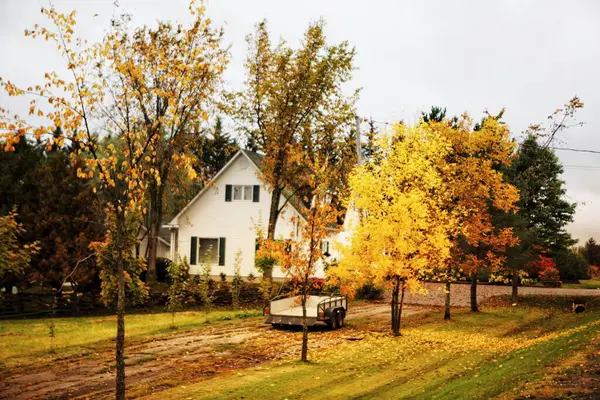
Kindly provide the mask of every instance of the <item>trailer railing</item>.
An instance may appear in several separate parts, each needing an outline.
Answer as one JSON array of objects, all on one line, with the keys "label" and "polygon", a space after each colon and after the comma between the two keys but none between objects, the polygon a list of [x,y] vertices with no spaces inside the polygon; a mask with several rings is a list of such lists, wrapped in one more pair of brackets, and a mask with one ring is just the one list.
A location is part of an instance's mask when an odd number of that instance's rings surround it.
[{"label": "trailer railing", "polygon": [[317,321],[325,321],[325,311],[331,308],[337,307],[339,306],[343,307],[346,312],[348,305],[347,296],[343,295],[330,295],[330,297],[319,302],[317,306]]}]

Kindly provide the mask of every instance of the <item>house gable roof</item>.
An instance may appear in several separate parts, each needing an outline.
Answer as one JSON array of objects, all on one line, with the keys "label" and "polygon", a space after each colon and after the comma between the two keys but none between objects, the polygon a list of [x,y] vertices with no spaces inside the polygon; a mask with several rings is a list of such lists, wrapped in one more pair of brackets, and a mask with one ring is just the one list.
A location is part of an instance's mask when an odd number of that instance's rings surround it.
[{"label": "house gable roof", "polygon": [[[240,149],[200,192],[165,226],[168,227],[175,227],[179,225],[179,218],[209,189],[230,166],[234,164],[237,159],[241,157],[246,157],[255,168],[259,172],[264,156],[260,154],[246,150]],[[305,219],[305,215],[301,210],[302,209],[300,199],[288,190],[284,190],[282,194],[288,199],[288,203]]]}]

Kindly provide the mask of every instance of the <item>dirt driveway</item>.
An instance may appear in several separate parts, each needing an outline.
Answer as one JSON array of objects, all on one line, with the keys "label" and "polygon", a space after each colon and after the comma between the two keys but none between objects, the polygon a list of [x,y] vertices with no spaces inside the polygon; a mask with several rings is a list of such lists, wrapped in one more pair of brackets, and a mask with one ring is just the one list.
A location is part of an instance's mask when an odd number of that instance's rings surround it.
[{"label": "dirt driveway", "polygon": [[[260,317],[249,320],[215,323],[211,326],[196,330],[183,331],[144,340],[129,340],[127,347],[126,373],[128,398],[159,392],[170,387],[209,378],[227,371],[245,368],[270,361],[299,357],[302,332],[292,329],[276,330],[265,324]],[[114,394],[114,344],[108,343],[91,347],[87,353],[79,356],[59,359],[48,365],[23,367],[13,370],[1,371],[0,398],[20,399],[63,398],[81,397],[86,398],[112,398]],[[309,341],[310,351],[326,348],[363,335],[369,324],[388,317],[389,307],[385,302],[375,303],[351,304],[348,317],[349,322],[343,330],[330,331],[323,327],[314,326]],[[407,307],[404,315],[414,314],[426,310],[419,307]]]}]

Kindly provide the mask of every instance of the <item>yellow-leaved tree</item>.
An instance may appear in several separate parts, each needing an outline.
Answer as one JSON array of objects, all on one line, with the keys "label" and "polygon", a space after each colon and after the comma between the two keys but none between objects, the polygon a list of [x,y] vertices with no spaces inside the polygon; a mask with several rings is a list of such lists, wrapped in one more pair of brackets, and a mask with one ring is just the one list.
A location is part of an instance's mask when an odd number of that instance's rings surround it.
[{"label": "yellow-leaved tree", "polygon": [[518,192],[511,184],[507,183],[501,171],[502,167],[508,165],[515,145],[511,139],[508,127],[500,122],[503,111],[496,116],[487,115],[480,124],[474,124],[466,114],[459,118],[449,119],[429,117],[422,124],[422,129],[444,138],[451,146],[444,160],[445,167],[440,170],[447,191],[446,202],[443,207],[453,222],[454,229],[450,237],[452,244],[451,255],[443,265],[439,265],[435,272],[438,278],[446,283],[445,319],[450,319],[450,296],[451,282],[464,273],[471,279],[471,305],[473,312],[478,310],[476,293],[478,274],[482,269],[496,269],[503,263],[506,249],[518,243],[510,228],[503,228],[494,223],[494,212],[509,213],[515,211],[515,204],[518,199]]},{"label": "yellow-leaved tree", "polygon": [[407,287],[411,292],[422,290],[419,278],[423,273],[432,272],[434,267],[445,262],[451,249],[450,232],[454,229],[453,222],[443,207],[449,199],[441,171],[445,169],[445,160],[451,149],[451,144],[441,135],[423,126],[408,127],[396,124],[391,136],[383,137],[380,143],[381,158],[376,162],[368,162],[356,168],[350,177],[351,203],[359,216],[354,224],[347,245],[343,247],[340,264],[330,269],[332,278],[340,283],[343,291],[352,292],[365,283],[385,284],[392,287],[391,319],[393,333],[399,336],[404,292]]},{"label": "yellow-leaved tree", "polygon": [[[142,28],[132,32],[127,28],[128,17],[112,21],[112,28],[100,43],[90,44],[75,35],[76,13],[63,14],[52,8],[42,8],[42,13],[52,22],[49,27],[37,26],[24,33],[29,36],[42,38],[53,43],[65,62],[64,73],[47,72],[43,83],[23,88],[0,78],[0,83],[9,96],[31,96],[29,117],[17,115],[0,107],[0,136],[5,150],[10,151],[23,135],[28,135],[46,141],[49,149],[66,141],[75,144],[86,165],[78,168],[78,177],[91,180],[106,205],[108,231],[104,242],[95,245],[102,269],[104,297],[116,302],[117,316],[116,361],[116,398],[125,399],[125,364],[124,360],[126,291],[144,293],[144,287],[139,278],[141,262],[132,256],[132,248],[136,241],[136,229],[147,210],[147,193],[152,184],[160,185],[162,176],[157,164],[165,145],[171,145],[179,140],[175,135],[206,119],[206,95],[191,87],[205,74],[220,74],[224,60],[220,57],[203,59],[202,36],[208,34],[204,6],[192,1],[189,8],[194,21],[189,29],[162,24],[156,29]],[[183,150],[172,155],[173,164],[185,171],[191,171],[190,160]],[[50,132],[61,132],[53,136]]]}]

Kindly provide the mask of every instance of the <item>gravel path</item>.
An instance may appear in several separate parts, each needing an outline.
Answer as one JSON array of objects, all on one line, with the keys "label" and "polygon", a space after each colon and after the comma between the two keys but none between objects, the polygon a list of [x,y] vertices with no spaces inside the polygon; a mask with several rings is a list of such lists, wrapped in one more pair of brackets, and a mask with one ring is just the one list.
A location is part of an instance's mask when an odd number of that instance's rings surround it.
[{"label": "gravel path", "polygon": [[[444,289],[445,284],[441,283],[425,283],[424,285],[429,292],[425,295],[412,295],[407,292],[405,296],[405,301],[409,304],[429,305],[442,306],[445,300]],[[588,289],[573,289],[534,287],[519,287],[519,294],[525,295],[564,296],[600,296],[600,290]],[[470,306],[470,283],[453,283],[451,287],[451,302],[452,306]],[[513,289],[509,286],[485,285],[481,284],[477,286],[478,301],[481,302],[491,297],[511,294]]]}]

